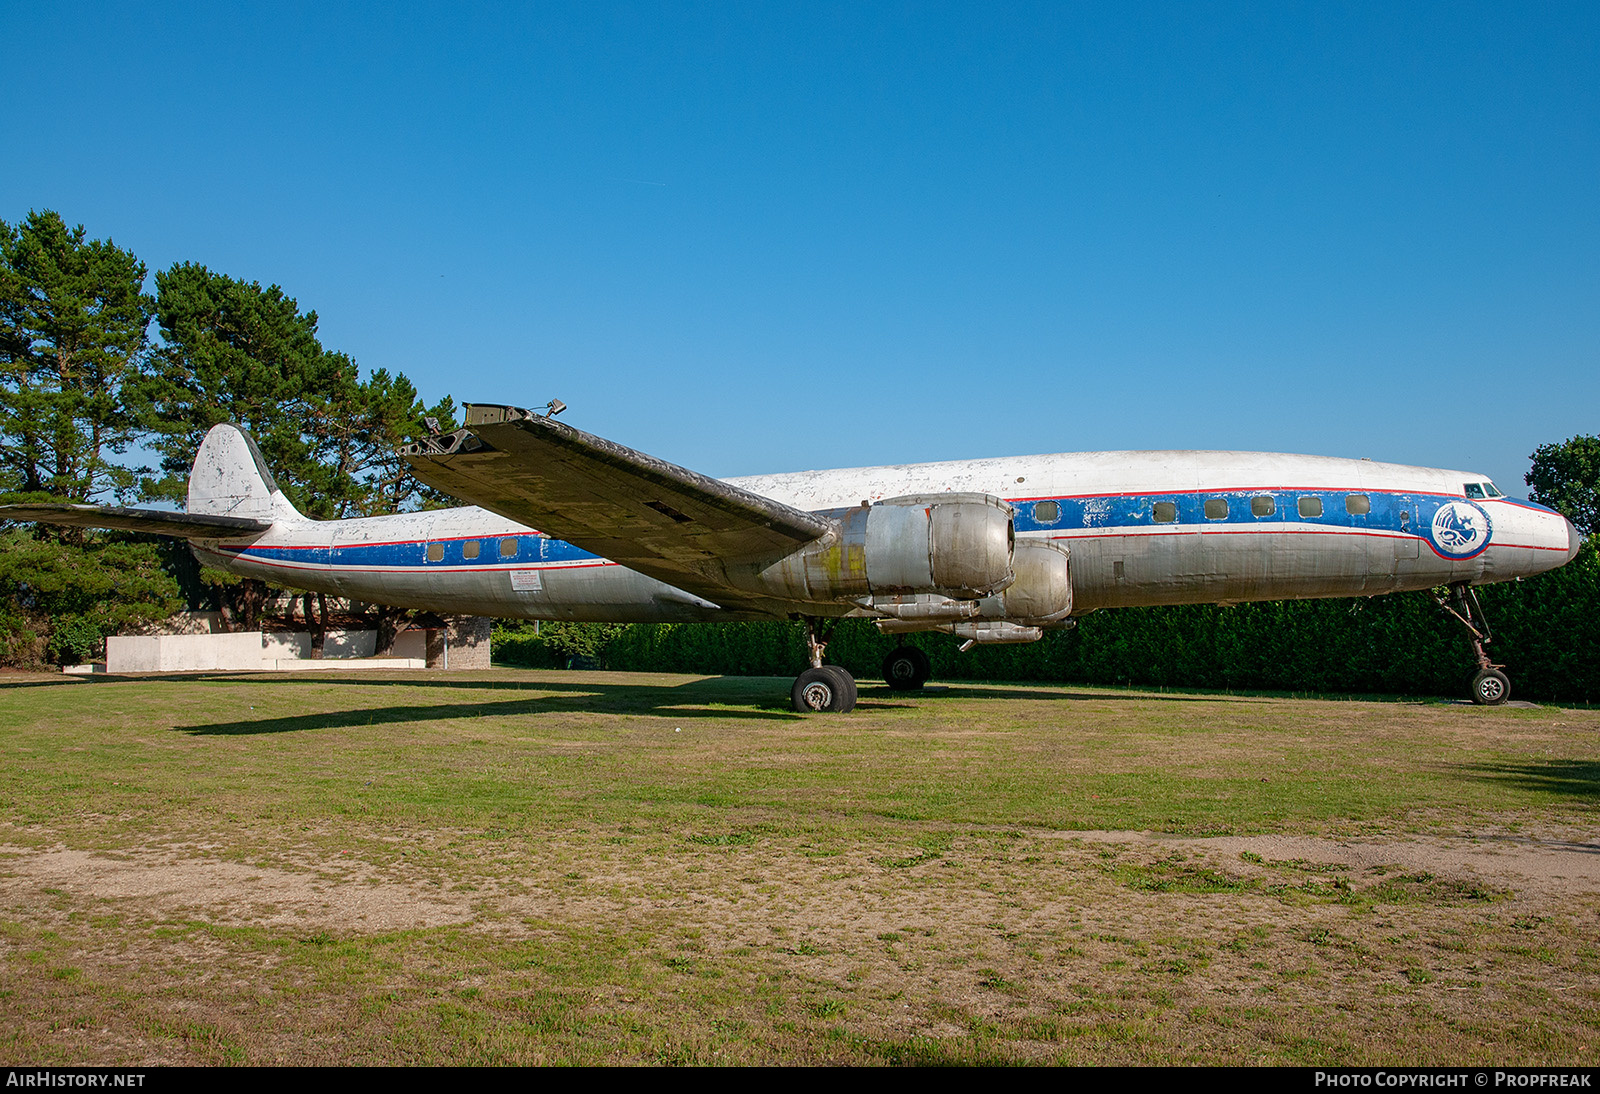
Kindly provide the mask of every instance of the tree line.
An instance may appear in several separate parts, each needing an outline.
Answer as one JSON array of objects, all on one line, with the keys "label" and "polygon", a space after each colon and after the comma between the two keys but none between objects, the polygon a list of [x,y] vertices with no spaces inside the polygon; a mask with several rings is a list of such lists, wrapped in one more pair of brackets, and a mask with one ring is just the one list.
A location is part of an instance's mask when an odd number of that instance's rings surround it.
[{"label": "tree line", "polygon": [[[217,273],[196,262],[181,262],[153,275],[133,253],[46,210],[0,226],[0,504],[52,500],[123,504],[182,504],[193,453],[211,426],[232,421],[252,433],[286,495],[307,516],[328,519],[401,511],[437,503],[396,456],[397,447],[424,434],[427,417],[455,429],[455,406],[448,397],[427,407],[409,378],[380,368],[363,372],[349,355],[323,347],[316,317],[281,289]],[[125,533],[38,526],[10,526],[0,532],[0,663],[19,666],[87,660],[109,633],[167,617],[185,606],[219,611],[230,625],[250,630],[273,592],[260,582],[199,568],[185,544]],[[305,613],[326,627],[328,602],[307,598]]]}]

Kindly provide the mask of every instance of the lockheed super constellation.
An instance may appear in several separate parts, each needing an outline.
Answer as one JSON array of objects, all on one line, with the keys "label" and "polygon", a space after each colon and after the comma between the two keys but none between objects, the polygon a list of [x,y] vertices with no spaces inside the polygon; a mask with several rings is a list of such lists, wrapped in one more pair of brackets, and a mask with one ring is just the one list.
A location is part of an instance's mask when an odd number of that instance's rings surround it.
[{"label": "lockheed super constellation", "polygon": [[[549,414],[499,405],[467,405],[464,427],[403,449],[417,478],[471,506],[332,522],[306,519],[288,502],[249,436],[231,425],[216,425],[205,438],[191,471],[187,512],[60,504],[0,507],[0,517],[127,529],[186,537],[204,563],[281,585],[395,606],[526,619],[636,622],[804,619],[811,662],[791,688],[795,709],[847,711],[855,704],[856,681],[824,658],[832,628],[842,617],[872,618],[886,634],[942,630],[970,644],[1030,642],[1088,612],[1115,607],[1373,595],[1444,587],[1441,603],[1464,624],[1478,664],[1471,695],[1479,703],[1504,702],[1510,682],[1484,648],[1490,634],[1472,587],[1551,571],[1575,557],[1580,537],[1568,519],[1537,504],[1506,498],[1483,474],[1300,455],[1189,451],[1095,452],[820,471],[715,480],[570,427]],[[883,662],[889,686],[913,690],[928,679],[928,661],[917,647],[901,644]]]}]

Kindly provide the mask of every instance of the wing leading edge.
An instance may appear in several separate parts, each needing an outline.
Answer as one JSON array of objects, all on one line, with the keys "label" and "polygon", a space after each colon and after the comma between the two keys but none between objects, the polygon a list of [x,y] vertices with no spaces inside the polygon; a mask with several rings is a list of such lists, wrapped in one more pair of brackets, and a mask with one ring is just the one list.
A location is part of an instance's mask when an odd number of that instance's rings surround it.
[{"label": "wing leading edge", "polygon": [[437,489],[730,608],[751,598],[720,579],[722,562],[783,557],[833,529],[829,520],[688,470],[520,408],[470,404],[465,407],[466,428],[401,449],[418,478]]}]

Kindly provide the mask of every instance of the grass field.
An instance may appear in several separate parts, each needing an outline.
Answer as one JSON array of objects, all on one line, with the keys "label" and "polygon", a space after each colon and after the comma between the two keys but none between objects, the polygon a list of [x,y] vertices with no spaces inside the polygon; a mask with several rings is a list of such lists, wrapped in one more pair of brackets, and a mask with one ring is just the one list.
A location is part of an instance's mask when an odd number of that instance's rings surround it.
[{"label": "grass field", "polygon": [[0,1062],[21,1064],[530,1063],[1375,1063],[1584,1064],[1600,1059],[1599,711],[961,684],[908,698],[866,685],[854,714],[798,716],[787,709],[788,680],[497,670],[492,672],[146,678],[8,677],[0,690]]}]

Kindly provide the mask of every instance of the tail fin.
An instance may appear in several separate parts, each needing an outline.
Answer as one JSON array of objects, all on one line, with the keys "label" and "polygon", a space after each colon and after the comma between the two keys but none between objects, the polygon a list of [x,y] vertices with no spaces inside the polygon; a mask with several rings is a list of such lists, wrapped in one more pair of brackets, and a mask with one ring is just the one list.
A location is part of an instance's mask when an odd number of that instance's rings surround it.
[{"label": "tail fin", "polygon": [[221,423],[209,430],[196,455],[188,486],[188,513],[238,517],[274,522],[284,520],[296,521],[304,519],[280,490],[254,441],[240,427]]}]

